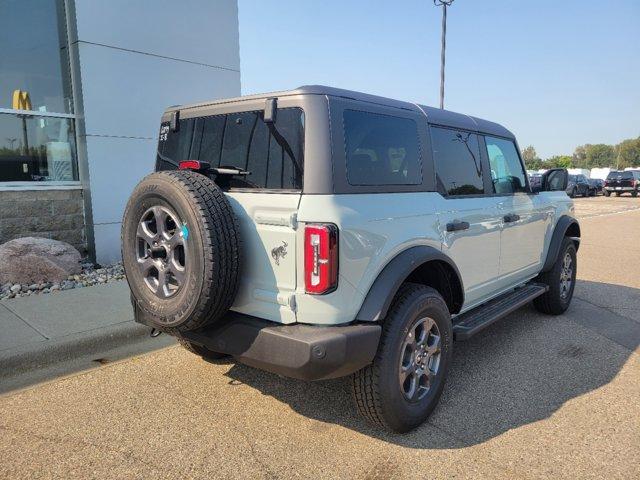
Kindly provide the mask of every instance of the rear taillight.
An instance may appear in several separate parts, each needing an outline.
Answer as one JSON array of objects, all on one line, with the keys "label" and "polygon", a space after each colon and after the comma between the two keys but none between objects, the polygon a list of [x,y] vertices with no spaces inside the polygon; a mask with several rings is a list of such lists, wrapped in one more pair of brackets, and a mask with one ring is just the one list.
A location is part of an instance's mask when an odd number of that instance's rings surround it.
[{"label": "rear taillight", "polygon": [[606,179],[604,182],[604,186],[608,186],[609,184],[609,183]]},{"label": "rear taillight", "polygon": [[304,239],[305,290],[308,294],[323,294],[331,292],[337,287],[338,273],[338,230],[336,226],[331,224],[314,224],[305,226]]},{"label": "rear taillight", "polygon": [[198,160],[184,160],[179,162],[178,168],[181,170],[185,170],[204,171],[208,170],[210,168],[210,164],[207,162],[202,162]]}]

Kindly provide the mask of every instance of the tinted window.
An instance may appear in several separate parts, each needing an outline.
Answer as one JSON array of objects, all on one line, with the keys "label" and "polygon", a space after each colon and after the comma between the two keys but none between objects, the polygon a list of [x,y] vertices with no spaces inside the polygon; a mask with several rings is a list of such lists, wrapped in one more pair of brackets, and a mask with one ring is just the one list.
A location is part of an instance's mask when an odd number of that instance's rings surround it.
[{"label": "tinted window", "polygon": [[494,137],[486,136],[485,139],[491,172],[492,181],[494,192],[500,194],[505,194],[528,191],[525,178],[525,172],[521,162],[515,145],[512,141]]},{"label": "tinted window", "polygon": [[479,152],[478,138],[476,134],[444,128],[431,127],[431,137],[438,189],[441,193],[451,195],[471,195],[484,193],[482,174],[482,167]]},{"label": "tinted window", "polygon": [[390,116],[351,110],[345,110],[344,115],[344,126],[348,181],[352,185],[395,185],[422,184],[421,166],[419,153],[417,125],[413,120]]},{"label": "tinted window", "polygon": [[620,174],[621,173],[617,171],[613,171],[608,174],[607,179],[613,179],[617,178]]},{"label": "tinted window", "polygon": [[633,173],[630,171],[625,171],[624,173],[623,171],[621,178],[625,180],[628,180],[633,179]]},{"label": "tinted window", "polygon": [[[302,110],[297,108],[278,109],[276,124],[269,127],[263,120],[263,112],[246,112],[181,120],[178,132],[169,132],[165,141],[161,138],[158,154],[158,169],[176,168],[180,161],[192,159],[209,162],[212,167],[236,167],[251,172],[245,176],[237,176],[232,179],[231,186],[239,188],[302,189],[304,118]],[[160,128],[166,128],[166,123]]]}]

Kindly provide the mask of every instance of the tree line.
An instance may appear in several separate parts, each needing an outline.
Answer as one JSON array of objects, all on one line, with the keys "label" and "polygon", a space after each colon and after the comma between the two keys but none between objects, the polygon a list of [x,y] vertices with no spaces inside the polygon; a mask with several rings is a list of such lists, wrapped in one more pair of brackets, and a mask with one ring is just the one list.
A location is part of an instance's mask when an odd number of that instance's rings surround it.
[{"label": "tree line", "polygon": [[533,146],[528,146],[522,150],[523,159],[528,170],[536,170],[554,168],[578,168],[589,169],[599,167],[608,167],[614,169],[622,170],[627,167],[640,167],[640,137],[625,140],[616,145],[600,144],[586,144],[577,147],[572,155],[557,155],[543,160],[539,158]]}]

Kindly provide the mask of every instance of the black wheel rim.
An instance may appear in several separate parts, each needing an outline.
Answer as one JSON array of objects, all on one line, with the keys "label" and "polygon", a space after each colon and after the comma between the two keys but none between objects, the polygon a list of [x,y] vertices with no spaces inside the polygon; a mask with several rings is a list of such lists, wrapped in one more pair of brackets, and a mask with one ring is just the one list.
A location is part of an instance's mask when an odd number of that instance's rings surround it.
[{"label": "black wheel rim", "polygon": [[153,206],[144,212],[139,222],[136,233],[136,259],[138,267],[147,288],[159,298],[166,299],[175,295],[182,287],[185,282],[187,270],[187,257],[188,251],[187,242],[189,229],[173,210],[163,206]]}]

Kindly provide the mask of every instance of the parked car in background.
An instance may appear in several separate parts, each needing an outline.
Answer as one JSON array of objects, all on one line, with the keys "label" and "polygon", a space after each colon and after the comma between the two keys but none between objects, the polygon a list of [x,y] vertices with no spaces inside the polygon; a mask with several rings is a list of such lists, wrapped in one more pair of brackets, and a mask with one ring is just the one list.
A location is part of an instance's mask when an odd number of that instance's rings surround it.
[{"label": "parked car in background", "polygon": [[589,179],[590,188],[589,192],[591,196],[596,196],[599,194],[603,193],[604,181],[601,179]]},{"label": "parked car in background", "polygon": [[620,196],[623,193],[630,193],[633,197],[637,196],[640,189],[640,170],[629,170],[627,171],[614,171],[610,172],[604,184],[604,195],[609,196],[614,192],[616,196]]},{"label": "parked car in background", "polygon": [[542,186],[542,181],[543,175],[540,173],[537,173],[529,175],[529,182],[532,189],[535,189]]},{"label": "parked car in background", "polygon": [[586,176],[582,174],[573,175],[569,174],[568,181],[566,192],[571,199],[579,195],[584,197],[589,195],[590,185],[588,180]]}]

